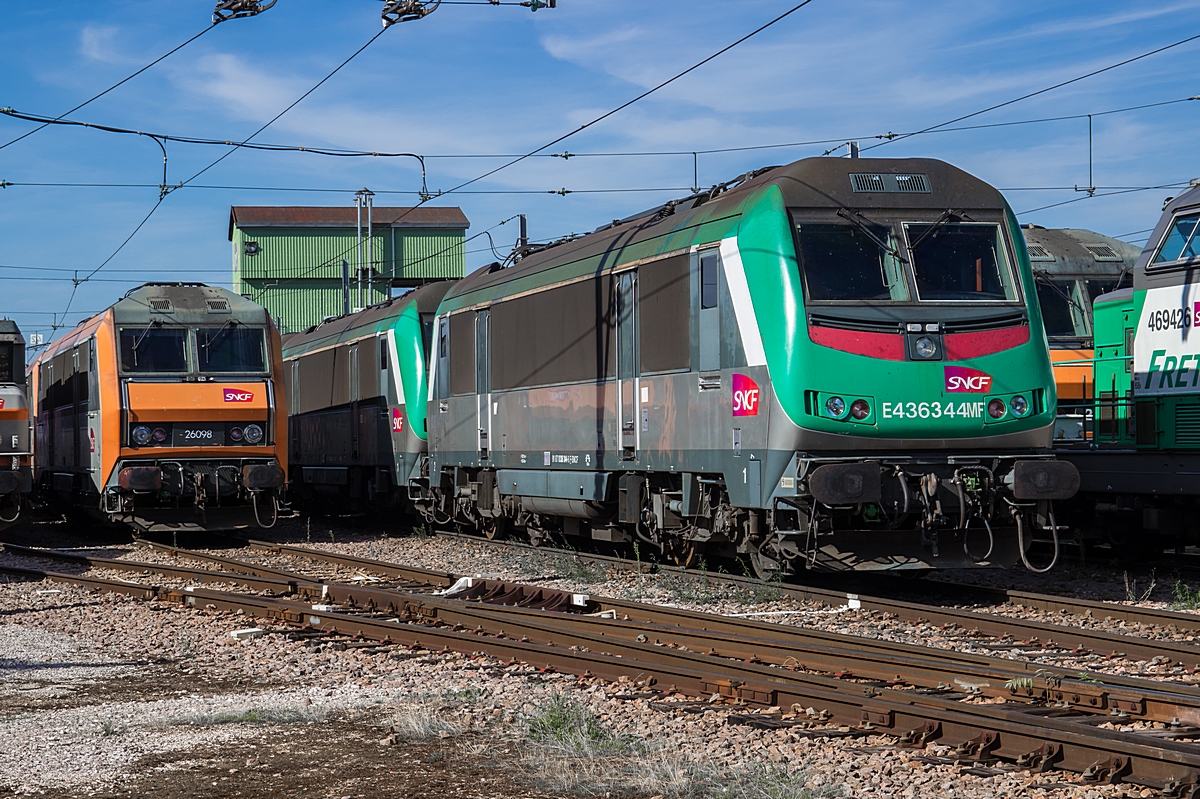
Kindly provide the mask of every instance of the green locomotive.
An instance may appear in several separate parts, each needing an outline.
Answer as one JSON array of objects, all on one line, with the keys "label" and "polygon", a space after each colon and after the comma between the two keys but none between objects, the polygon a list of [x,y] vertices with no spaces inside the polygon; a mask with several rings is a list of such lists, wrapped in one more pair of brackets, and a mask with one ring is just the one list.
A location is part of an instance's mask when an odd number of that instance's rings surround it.
[{"label": "green locomotive", "polygon": [[1200,181],[1194,181],[1191,188],[1168,202],[1134,269],[1133,286],[1095,298],[1094,412],[1085,437],[1073,447],[1061,443],[1060,457],[1077,465],[1082,480],[1079,495],[1071,505],[1072,519],[1090,532],[1101,532],[1114,545],[1125,551],[1151,551],[1166,544],[1200,543],[1200,527],[1195,510],[1200,503],[1200,489],[1195,480],[1200,471],[1200,348],[1196,339],[1200,316],[1200,287],[1194,275],[1200,256]]},{"label": "green locomotive", "polygon": [[747,555],[764,578],[803,569],[868,570],[1007,565],[1025,557],[1033,536],[1058,539],[1051,503],[1074,495],[1078,472],[1049,454],[1057,396],[1035,286],[1020,227],[998,190],[940,160],[818,159],[759,170],[712,189],[526,254],[511,267],[484,267],[448,290],[436,313],[429,381],[428,462],[407,492],[430,522],[478,528],[492,537],[520,528],[535,542],[552,535],[641,544],[685,564],[705,549]]}]

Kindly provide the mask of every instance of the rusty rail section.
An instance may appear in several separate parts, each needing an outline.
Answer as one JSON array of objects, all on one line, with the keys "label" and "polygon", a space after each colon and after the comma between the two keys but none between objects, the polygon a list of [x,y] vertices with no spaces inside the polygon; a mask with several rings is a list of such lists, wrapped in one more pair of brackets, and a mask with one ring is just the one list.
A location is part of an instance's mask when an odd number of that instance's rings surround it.
[{"label": "rusty rail section", "polygon": [[[1193,795],[1200,775],[1200,747],[1172,731],[1153,736],[1106,729],[1061,709],[969,704],[939,696],[915,696],[910,692],[851,684],[836,679],[796,673],[756,663],[739,663],[641,641],[598,641],[607,650],[603,653],[580,647],[581,638],[554,622],[577,623],[579,618],[543,612],[547,625],[538,639],[516,640],[502,632],[490,636],[465,630],[417,625],[330,610],[295,601],[247,596],[199,588],[189,591],[171,591],[52,572],[4,567],[0,571],[107,590],[170,601],[211,610],[237,611],[287,624],[419,648],[437,649],[523,662],[542,668],[612,680],[632,677],[644,685],[694,695],[718,694],[758,705],[798,706],[818,721],[852,726],[862,733],[883,733],[897,737],[899,745],[921,748],[934,741],[954,747],[956,758],[989,763],[1001,758],[1036,771],[1063,769],[1077,772],[1092,782],[1132,782],[1165,790],[1175,795]],[[533,611],[491,610],[507,619]]]},{"label": "rusty rail section", "polygon": [[[887,613],[905,621],[957,627],[969,634],[975,633],[1056,647],[1145,660],[1161,657],[1200,670],[1200,645],[1088,630],[1059,623],[1014,618],[963,608],[944,607],[813,585],[770,583],[770,587],[791,598],[836,607],[844,605]],[[914,584],[897,582],[893,585],[909,591],[926,590],[962,600],[974,597],[1060,613],[1102,619],[1106,618],[1157,627],[1200,631],[1200,614],[1187,613],[1004,589],[930,581]],[[499,541],[440,531],[438,535],[497,547],[511,547],[532,551],[551,551],[621,570],[641,570],[675,574],[716,584],[734,585],[749,591],[761,590],[766,584],[754,578],[628,560],[617,557],[532,546],[521,542]],[[862,576],[853,578],[862,584]]]}]

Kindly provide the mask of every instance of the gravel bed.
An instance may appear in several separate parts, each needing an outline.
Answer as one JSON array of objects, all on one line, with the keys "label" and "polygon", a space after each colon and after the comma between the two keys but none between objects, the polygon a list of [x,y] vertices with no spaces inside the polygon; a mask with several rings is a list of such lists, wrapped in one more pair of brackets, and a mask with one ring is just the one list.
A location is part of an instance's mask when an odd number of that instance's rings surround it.
[{"label": "gravel bed", "polygon": [[[7,756],[0,758],[0,789],[20,795],[84,796],[100,790],[116,794],[393,796],[563,796],[593,793],[638,796],[800,796],[1092,797],[1153,795],[1127,786],[1081,786],[1071,774],[973,773],[940,759],[949,749],[933,746],[920,753],[895,750],[887,737],[814,737],[802,726],[761,730],[744,722],[763,716],[788,721],[792,708],[759,715],[701,697],[662,697],[632,682],[605,684],[457,654],[416,653],[394,646],[357,647],[339,639],[292,639],[285,629],[254,621],[268,632],[261,637],[235,642],[230,631],[253,624],[247,618],[40,582],[0,582],[0,735]],[[661,576],[581,574],[557,555],[518,557],[478,545],[439,539],[409,538],[321,545],[367,557],[727,612],[794,611],[791,620],[821,626],[880,628],[879,617],[836,613],[767,595],[738,595],[722,589],[711,595],[685,596],[706,587],[670,584]],[[165,554],[137,546],[125,558],[156,560]],[[158,577],[121,573],[122,579],[162,583]],[[58,571],[74,571],[61,562],[46,562]]]}]

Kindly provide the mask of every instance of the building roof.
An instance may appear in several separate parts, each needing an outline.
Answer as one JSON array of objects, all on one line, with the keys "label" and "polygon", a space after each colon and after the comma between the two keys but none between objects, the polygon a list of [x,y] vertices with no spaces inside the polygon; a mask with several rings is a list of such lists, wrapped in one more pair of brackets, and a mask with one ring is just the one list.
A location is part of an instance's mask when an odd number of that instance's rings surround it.
[{"label": "building roof", "polygon": [[[344,206],[324,207],[290,206],[231,206],[228,237],[231,241],[234,227],[249,228],[352,228],[357,226],[357,208]],[[470,223],[460,207],[387,207],[375,206],[373,210],[372,219],[374,228],[436,228],[467,229]]]}]

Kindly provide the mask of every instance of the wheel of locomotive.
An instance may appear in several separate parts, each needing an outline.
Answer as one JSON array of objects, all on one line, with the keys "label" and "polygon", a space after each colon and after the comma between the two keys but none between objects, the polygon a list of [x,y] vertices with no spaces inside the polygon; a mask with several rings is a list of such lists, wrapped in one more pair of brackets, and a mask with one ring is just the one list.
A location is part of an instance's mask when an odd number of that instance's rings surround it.
[{"label": "wheel of locomotive", "polygon": [[507,536],[508,528],[508,519],[504,517],[496,517],[494,518],[485,518],[481,520],[480,528],[484,536],[489,540],[502,540]]}]

